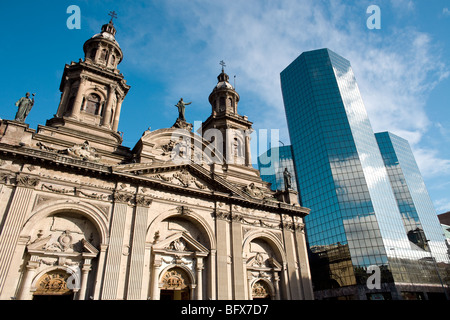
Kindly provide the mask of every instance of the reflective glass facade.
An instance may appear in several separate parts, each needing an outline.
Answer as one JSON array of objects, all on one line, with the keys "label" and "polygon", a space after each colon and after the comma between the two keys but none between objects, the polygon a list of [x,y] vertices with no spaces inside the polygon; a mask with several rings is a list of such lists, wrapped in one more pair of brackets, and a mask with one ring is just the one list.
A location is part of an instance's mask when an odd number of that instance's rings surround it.
[{"label": "reflective glass facade", "polygon": [[274,147],[268,150],[264,153],[258,157],[258,163],[259,169],[261,173],[261,178],[265,181],[271,183],[271,189],[275,191],[278,190],[285,190],[284,180],[284,176],[283,171],[287,168],[291,176],[292,189],[298,192],[295,170],[294,162],[293,160],[291,146]]},{"label": "reflective glass facade", "polygon": [[[368,117],[349,61],[327,49],[304,52],[281,73],[282,90],[302,205],[312,209],[311,213],[305,220],[311,256],[312,273],[316,294],[325,298],[332,294],[343,295],[342,287],[354,286],[354,291],[346,291],[349,298],[371,298],[372,293],[367,290],[368,267],[374,265],[380,268],[383,287],[379,293],[385,298],[401,299],[402,292],[407,289],[399,289],[397,283],[412,283],[407,276],[409,271],[402,259],[420,259],[431,253],[421,248],[422,255],[416,253],[420,247],[411,245],[390,179]],[[329,289],[335,289],[336,293],[330,293]],[[433,283],[440,283],[433,277]]]}]

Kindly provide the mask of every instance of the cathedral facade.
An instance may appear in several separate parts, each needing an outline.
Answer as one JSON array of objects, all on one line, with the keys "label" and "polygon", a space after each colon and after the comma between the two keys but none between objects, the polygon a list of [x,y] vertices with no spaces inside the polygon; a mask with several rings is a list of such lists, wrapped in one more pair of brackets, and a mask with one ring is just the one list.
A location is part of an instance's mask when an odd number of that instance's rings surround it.
[{"label": "cathedral facade", "polygon": [[20,120],[0,120],[0,299],[35,300],[61,299],[66,300],[158,300],[162,299],[189,300],[313,299],[303,219],[310,211],[298,205],[297,194],[291,190],[273,192],[251,165],[250,142],[252,123],[238,112],[239,94],[235,91],[223,69],[209,97],[211,115],[203,123],[199,133],[192,133],[192,126],[184,118],[185,101],[179,101],[179,117],[171,128],[146,131],[133,149],[123,146],[118,127],[122,104],[130,88],[117,67],[124,57],[115,37],[116,29],[112,21],[102,27],[102,31],[84,43],[85,58],[65,66],[60,87],[61,101],[54,116],[35,130]]}]

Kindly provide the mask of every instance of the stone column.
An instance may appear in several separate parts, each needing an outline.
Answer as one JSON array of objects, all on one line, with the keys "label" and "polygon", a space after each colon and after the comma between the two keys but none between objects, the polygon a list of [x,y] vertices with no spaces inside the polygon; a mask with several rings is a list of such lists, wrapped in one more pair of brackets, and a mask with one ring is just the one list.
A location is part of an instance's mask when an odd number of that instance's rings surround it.
[{"label": "stone column", "polygon": [[57,117],[61,117],[64,115],[64,111],[67,106],[68,98],[70,94],[71,83],[69,79],[69,77],[65,77],[65,82],[63,92],[61,98],[60,104],[58,108],[57,115]]},{"label": "stone column", "polygon": [[113,300],[117,299],[117,293],[119,282],[121,262],[122,254],[127,211],[128,207],[128,201],[131,200],[132,196],[128,194],[123,194],[117,193],[114,195],[115,199],[114,210],[112,215],[112,219],[110,235],[110,241],[107,254],[105,270],[105,276],[103,285],[102,300]]},{"label": "stone column", "polygon": [[78,300],[86,300],[86,295],[88,280],[89,272],[90,272],[92,268],[91,263],[91,259],[85,259],[85,262],[82,268],[81,273],[82,273],[80,282],[81,281],[79,293]]},{"label": "stone column", "polygon": [[19,237],[21,231],[28,213],[28,207],[30,206],[33,193],[33,188],[39,183],[39,179],[29,176],[17,175],[17,185],[8,211],[4,220],[3,228],[0,235],[0,295],[3,290],[3,287],[5,283]]},{"label": "stone column", "polygon": [[203,294],[202,296],[203,290],[203,281],[202,281],[204,265],[203,264],[203,257],[197,257],[196,265],[197,287],[196,285],[197,291],[196,289],[197,295],[196,299],[199,300],[203,300]]},{"label": "stone column", "polygon": [[307,248],[303,223],[295,223],[295,237],[300,267],[300,276],[301,286],[304,298],[308,300],[314,300],[313,290],[312,286],[310,269],[308,256],[307,252]]},{"label": "stone column", "polygon": [[277,272],[274,272],[273,278],[274,280],[275,297],[275,300],[280,300],[280,290],[279,283],[280,279]]},{"label": "stone column", "polygon": [[27,265],[26,270],[24,277],[22,281],[22,286],[20,294],[18,297],[18,300],[30,300],[30,295],[31,285],[36,273],[36,270],[39,266],[39,262],[37,262],[38,257],[33,255]]},{"label": "stone column", "polygon": [[292,218],[288,216],[283,215],[282,219],[284,244],[285,245],[287,264],[287,268],[289,288],[292,300],[299,300],[303,298],[300,291],[299,282],[300,280],[298,276],[297,268],[296,253],[296,249],[294,245],[293,224]]},{"label": "stone column", "polygon": [[104,267],[104,263],[108,246],[105,244],[101,244],[100,246],[100,250],[98,262],[97,267],[96,281],[94,289],[93,299],[95,300],[99,300],[100,296],[100,291],[102,286],[102,282]]},{"label": "stone column", "polygon": [[245,165],[249,167],[252,167],[251,148],[251,136],[250,136],[253,130],[249,129],[251,130],[245,130],[245,136],[244,134],[245,140]]},{"label": "stone column", "polygon": [[118,98],[116,109],[114,116],[114,122],[113,120],[112,130],[116,132],[117,132],[118,129],[120,116],[122,104],[123,102],[123,98]]},{"label": "stone column", "polygon": [[240,214],[233,214],[232,217],[231,227],[232,229],[232,247],[233,287],[234,291],[233,298],[236,300],[245,300],[245,289],[244,284],[245,278],[243,267],[242,242],[243,242],[242,235],[241,218]]},{"label": "stone column", "polygon": [[142,282],[144,270],[145,250],[145,245],[149,205],[150,207],[152,200],[143,196],[136,196],[136,202],[137,206],[136,209],[134,222],[133,235],[131,247],[130,270],[128,282],[127,297],[128,300],[137,300],[142,299],[142,292],[143,284]]},{"label": "stone column", "polygon": [[87,81],[87,77],[81,75],[80,80],[80,84],[77,93],[72,110],[72,112],[71,116],[77,119],[79,118],[80,113],[82,105],[84,93],[85,93]]},{"label": "stone column", "polygon": [[208,280],[209,299],[214,300],[216,300],[216,250],[212,249],[208,258],[209,260],[208,276],[209,282]]},{"label": "stone column", "polygon": [[217,258],[217,299],[222,300],[229,300],[228,275],[228,258],[227,243],[228,239],[227,234],[227,228],[229,216],[229,213],[221,212],[216,212],[216,224]]},{"label": "stone column", "polygon": [[289,280],[287,264],[283,264],[283,271],[284,285],[286,297],[287,300],[291,300],[291,296],[289,284]]},{"label": "stone column", "polygon": [[152,284],[151,299],[154,300],[158,300],[160,299],[159,278],[160,268],[162,264],[160,257],[156,254],[155,256],[152,269]]},{"label": "stone column", "polygon": [[107,103],[106,105],[106,109],[103,116],[103,121],[102,126],[107,128],[111,128],[112,124],[111,117],[112,115],[113,99],[114,96],[116,91],[116,85],[110,85]]}]

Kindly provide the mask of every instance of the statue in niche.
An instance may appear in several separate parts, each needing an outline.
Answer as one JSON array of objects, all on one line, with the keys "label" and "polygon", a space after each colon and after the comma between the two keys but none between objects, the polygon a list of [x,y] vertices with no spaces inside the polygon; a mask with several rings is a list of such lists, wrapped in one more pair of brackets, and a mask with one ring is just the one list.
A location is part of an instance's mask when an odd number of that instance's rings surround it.
[{"label": "statue in niche", "polygon": [[30,98],[30,94],[28,91],[25,96],[18,100],[15,105],[18,107],[18,110],[15,117],[15,121],[21,122],[24,123],[26,118],[31,110],[33,106],[35,101],[34,99],[35,93],[32,94],[33,98],[31,100]]}]

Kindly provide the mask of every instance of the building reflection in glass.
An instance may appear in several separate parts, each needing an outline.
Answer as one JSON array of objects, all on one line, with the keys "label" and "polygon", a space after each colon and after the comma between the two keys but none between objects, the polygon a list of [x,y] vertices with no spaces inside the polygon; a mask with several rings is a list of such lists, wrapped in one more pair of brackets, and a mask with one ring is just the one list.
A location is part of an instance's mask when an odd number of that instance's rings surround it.
[{"label": "building reflection in glass", "polygon": [[[403,178],[408,187],[417,189],[420,184],[422,191],[411,192],[411,197],[398,197],[405,192],[394,187],[402,178],[393,175],[394,167],[386,162],[388,158],[380,149],[368,118],[350,63],[327,48],[303,53],[281,73],[282,90],[297,176],[297,182],[303,206],[311,208],[311,214],[305,219],[307,235],[311,254],[311,268],[316,298],[336,298],[369,299],[374,297],[386,299],[427,298],[427,292],[431,295],[442,288],[435,265],[449,265],[448,256],[442,254],[441,246],[446,244],[441,231],[439,236],[435,231],[440,228],[435,212],[433,219],[432,204],[427,203],[419,205],[415,199],[415,195],[424,202],[425,186],[417,182],[418,170],[414,174],[414,179]],[[372,265],[380,267],[382,278],[382,289],[373,291],[367,289],[366,282],[368,277],[367,268]]]}]

